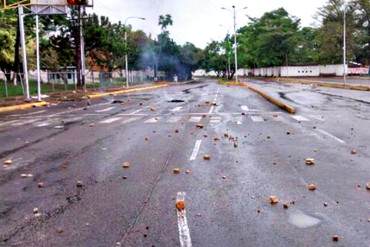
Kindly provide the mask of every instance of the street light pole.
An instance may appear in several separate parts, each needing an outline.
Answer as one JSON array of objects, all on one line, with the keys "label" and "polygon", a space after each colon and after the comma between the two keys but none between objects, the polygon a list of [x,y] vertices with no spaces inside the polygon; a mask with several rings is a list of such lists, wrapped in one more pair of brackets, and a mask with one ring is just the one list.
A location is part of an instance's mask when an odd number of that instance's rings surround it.
[{"label": "street light pole", "polygon": [[36,51],[37,69],[37,97],[38,101],[41,101],[41,83],[40,66],[40,57],[39,40],[39,16],[40,15],[36,14]]},{"label": "street light pole", "polygon": [[145,18],[141,17],[137,17],[133,16],[131,17],[127,17],[124,24],[125,30],[124,35],[124,39],[126,48],[125,61],[125,66],[126,84],[127,89],[129,86],[129,80],[128,63],[128,41],[127,24],[128,20],[133,19],[145,20]]},{"label": "street light pole", "polygon": [[235,55],[235,74],[236,82],[238,82],[238,73],[237,75],[238,67],[238,62],[237,45],[237,41],[236,24],[236,10],[235,5],[231,6],[233,7],[234,21],[234,45],[235,53],[234,51]]},{"label": "street light pole", "polygon": [[26,50],[25,34],[24,29],[24,15],[23,6],[19,4],[18,8],[19,20],[20,34],[22,50],[23,66],[24,79],[25,83],[26,99],[29,100],[30,98],[29,82],[28,75],[27,55]]},{"label": "street light pole", "polygon": [[347,54],[346,34],[346,7],[345,5],[343,13],[344,12],[343,29],[343,75],[344,83],[346,84],[347,65],[346,52]]}]

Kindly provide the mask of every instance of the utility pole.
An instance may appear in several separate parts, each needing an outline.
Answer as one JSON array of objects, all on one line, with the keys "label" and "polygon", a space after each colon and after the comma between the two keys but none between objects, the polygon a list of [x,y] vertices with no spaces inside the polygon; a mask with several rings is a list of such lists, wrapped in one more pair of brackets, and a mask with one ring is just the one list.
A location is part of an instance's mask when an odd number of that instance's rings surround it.
[{"label": "utility pole", "polygon": [[81,66],[81,82],[84,89],[86,92],[85,74],[85,44],[83,32],[83,16],[81,15],[81,11],[83,15],[85,12],[85,8],[86,7],[82,6],[80,8],[79,18],[80,16],[79,24],[80,28],[79,32],[80,30],[79,36],[80,34],[80,44],[81,60],[80,58]]},{"label": "utility pole", "polygon": [[37,97],[38,101],[41,101],[41,85],[40,64],[40,57],[39,40],[39,16],[37,13],[35,17],[36,19],[36,51],[37,69]]},{"label": "utility pole", "polygon": [[231,6],[233,7],[234,19],[233,17],[234,21],[234,48],[235,52],[234,50],[235,58],[235,74],[236,82],[238,82],[238,73],[237,75],[238,69],[238,62],[237,45],[237,40],[236,23],[236,9],[235,5]]},{"label": "utility pole", "polygon": [[344,11],[343,30],[343,77],[345,85],[347,81],[346,77],[347,73],[347,62],[346,55],[347,51],[346,36],[346,6],[344,6]]},{"label": "utility pole", "polygon": [[146,19],[142,17],[130,16],[132,17],[127,17],[125,20],[124,26],[125,28],[124,39],[126,48],[125,61],[125,66],[126,82],[126,86],[128,89],[129,85],[129,81],[128,60],[128,35],[127,24],[128,20],[133,19],[144,20]]},{"label": "utility pole", "polygon": [[22,5],[18,5],[19,22],[20,30],[20,34],[22,50],[23,66],[23,70],[25,86],[26,95],[26,99],[29,100],[30,100],[29,80],[28,77],[28,66],[27,62],[26,45],[25,39],[24,22],[24,14],[23,7]]}]

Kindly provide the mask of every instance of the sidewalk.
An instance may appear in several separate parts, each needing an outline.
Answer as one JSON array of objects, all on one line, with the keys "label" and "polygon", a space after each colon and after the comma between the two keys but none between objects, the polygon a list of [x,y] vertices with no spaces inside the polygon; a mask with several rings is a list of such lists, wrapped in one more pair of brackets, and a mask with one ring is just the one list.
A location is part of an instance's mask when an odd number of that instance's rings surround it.
[{"label": "sidewalk", "polygon": [[0,113],[2,113],[14,111],[46,106],[52,103],[59,103],[69,101],[80,101],[90,99],[95,99],[108,96],[113,96],[128,93],[163,88],[169,85],[166,83],[162,82],[160,83],[142,84],[138,86],[134,86],[127,88],[118,87],[114,88],[108,88],[104,90],[100,89],[83,91],[70,91],[58,92],[49,94],[47,98],[40,102],[34,99],[30,101],[26,101],[24,97],[20,96],[6,98],[0,101]]}]

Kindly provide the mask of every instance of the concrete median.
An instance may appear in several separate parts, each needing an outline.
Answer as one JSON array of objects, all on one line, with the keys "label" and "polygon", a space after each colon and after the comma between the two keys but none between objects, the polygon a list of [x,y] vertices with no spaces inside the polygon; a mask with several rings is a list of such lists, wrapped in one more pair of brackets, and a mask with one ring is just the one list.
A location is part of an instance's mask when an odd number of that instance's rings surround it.
[{"label": "concrete median", "polygon": [[259,88],[247,83],[243,83],[242,86],[245,87],[246,87],[252,91],[260,95],[271,103],[286,111],[291,114],[295,114],[296,113],[296,109],[292,106],[291,106],[284,102],[268,94]]},{"label": "concrete median", "polygon": [[47,102],[43,101],[39,102],[29,103],[15,105],[0,107],[0,113],[4,113],[9,112],[21,110],[31,109],[31,108],[47,106],[48,104]]}]

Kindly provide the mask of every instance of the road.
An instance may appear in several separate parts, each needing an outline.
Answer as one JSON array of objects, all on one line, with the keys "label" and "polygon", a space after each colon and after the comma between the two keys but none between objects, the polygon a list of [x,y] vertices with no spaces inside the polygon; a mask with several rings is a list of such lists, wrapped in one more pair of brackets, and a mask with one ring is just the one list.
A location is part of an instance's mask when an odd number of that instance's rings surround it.
[{"label": "road", "polygon": [[[101,99],[88,105],[84,102],[73,102],[0,116],[0,161],[11,159],[13,163],[0,168],[0,246],[181,246],[240,246],[370,246],[370,192],[365,187],[370,180],[369,150],[370,130],[370,93],[333,89],[322,89],[299,85],[285,85],[252,81],[264,90],[296,107],[298,111],[296,115],[286,113],[247,89],[220,85],[213,80],[203,80],[196,83],[172,86],[162,89]],[[177,195],[185,193],[185,218],[175,207]],[[274,194],[280,202],[272,206],[268,198]],[[305,165],[305,158],[315,158],[315,166]],[[311,192],[307,187],[312,182],[318,188]],[[332,241],[334,234],[339,236],[339,242]],[[129,168],[123,168],[124,162],[129,162]],[[180,168],[180,174],[173,173],[176,168]]]}]

